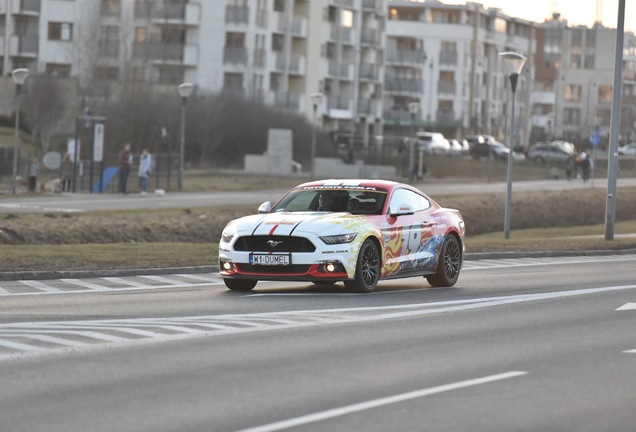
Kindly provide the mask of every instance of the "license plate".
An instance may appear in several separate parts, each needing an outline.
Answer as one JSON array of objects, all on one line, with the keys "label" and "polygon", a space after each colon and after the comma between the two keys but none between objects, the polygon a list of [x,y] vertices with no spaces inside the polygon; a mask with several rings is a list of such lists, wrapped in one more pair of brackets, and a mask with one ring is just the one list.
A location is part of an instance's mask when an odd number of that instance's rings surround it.
[{"label": "license plate", "polygon": [[253,265],[270,265],[274,266],[278,265],[282,265],[286,266],[291,264],[290,254],[252,254],[250,257],[250,263]]}]

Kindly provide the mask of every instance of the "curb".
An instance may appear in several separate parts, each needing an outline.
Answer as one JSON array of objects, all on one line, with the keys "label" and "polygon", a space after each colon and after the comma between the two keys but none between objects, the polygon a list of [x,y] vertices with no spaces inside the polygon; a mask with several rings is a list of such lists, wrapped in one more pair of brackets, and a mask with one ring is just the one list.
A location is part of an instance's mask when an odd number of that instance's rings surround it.
[{"label": "curb", "polygon": [[[166,268],[123,269],[101,270],[54,271],[0,272],[0,281],[31,280],[72,279],[80,279],[110,277],[120,277],[144,275],[161,275],[178,274],[217,273],[219,269],[218,265],[205,266],[176,267]],[[636,249],[619,250],[577,251],[565,251],[561,252],[551,251],[529,252],[483,252],[466,254],[465,261],[474,261],[492,259],[537,258],[587,256],[636,255]]]}]

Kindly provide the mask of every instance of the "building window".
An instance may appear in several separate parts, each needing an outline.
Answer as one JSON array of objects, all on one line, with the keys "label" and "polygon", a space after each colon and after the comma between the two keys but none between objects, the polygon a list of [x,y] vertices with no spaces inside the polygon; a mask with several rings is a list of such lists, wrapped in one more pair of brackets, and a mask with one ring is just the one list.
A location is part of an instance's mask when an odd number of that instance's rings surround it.
[{"label": "building window", "polygon": [[70,77],[71,73],[71,64],[47,63],[45,67],[45,71],[47,75],[59,77],[63,77],[65,78]]},{"label": "building window", "polygon": [[580,109],[576,108],[565,108],[564,111],[564,118],[563,120],[565,125],[579,125],[580,123]]},{"label": "building window", "polygon": [[584,65],[585,69],[594,69],[595,67],[595,55],[593,54],[586,54],[585,56]]},{"label": "building window", "polygon": [[147,42],[148,38],[147,27],[136,27],[135,30],[135,42],[138,43],[143,43]]},{"label": "building window", "polygon": [[231,90],[238,90],[243,88],[243,75],[239,73],[226,73],[224,76],[224,88]]},{"label": "building window", "polygon": [[48,29],[48,40],[71,41],[72,39],[72,23],[49,22]]},{"label": "building window", "polygon": [[607,103],[611,103],[612,99],[612,95],[613,87],[608,85],[599,85],[598,92],[598,98],[599,102]]},{"label": "building window", "polygon": [[568,84],[565,88],[565,93],[564,97],[566,101],[579,102],[581,101],[582,90],[582,86],[577,84]]},{"label": "building window", "polygon": [[119,71],[117,67],[98,66],[95,70],[95,78],[99,79],[110,80],[117,80]]}]

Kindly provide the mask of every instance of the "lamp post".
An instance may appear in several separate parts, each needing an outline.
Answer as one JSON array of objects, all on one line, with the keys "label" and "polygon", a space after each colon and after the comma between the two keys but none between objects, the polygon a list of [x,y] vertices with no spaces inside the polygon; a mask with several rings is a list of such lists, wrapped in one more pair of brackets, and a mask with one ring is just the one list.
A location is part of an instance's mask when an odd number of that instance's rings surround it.
[{"label": "lamp post", "polygon": [[20,95],[22,87],[28,75],[28,69],[23,68],[19,68],[12,71],[12,75],[16,88],[16,104],[15,127],[15,134],[14,145],[13,160],[12,183],[12,194],[16,195],[17,183],[18,162],[19,144],[19,132],[20,110]]},{"label": "lamp post", "polygon": [[191,83],[187,82],[179,85],[178,88],[179,93],[182,99],[181,122],[181,135],[180,144],[179,163],[179,167],[178,186],[180,192],[183,188],[184,158],[185,140],[186,105],[188,98],[192,91],[195,86]]},{"label": "lamp post", "polygon": [[318,106],[322,101],[324,94],[317,92],[310,95],[313,106],[314,123],[312,132],[311,151],[311,161],[310,180],[314,180],[315,176],[315,164],[316,142],[317,116],[317,112]]},{"label": "lamp post", "polygon": [[512,202],[512,181],[514,136],[515,128],[515,111],[516,89],[519,76],[527,58],[517,52],[504,52],[499,54],[503,58],[505,67],[507,69],[511,86],[512,96],[511,119],[509,135],[509,148],[507,172],[507,186],[505,214],[504,233],[505,239],[509,239],[510,235]]},{"label": "lamp post", "polygon": [[411,136],[409,150],[409,181],[412,181],[415,171],[414,158],[414,154],[415,150],[414,147],[416,142],[415,129],[415,122],[416,116],[420,108],[420,103],[416,102],[411,102],[407,105],[411,115]]}]

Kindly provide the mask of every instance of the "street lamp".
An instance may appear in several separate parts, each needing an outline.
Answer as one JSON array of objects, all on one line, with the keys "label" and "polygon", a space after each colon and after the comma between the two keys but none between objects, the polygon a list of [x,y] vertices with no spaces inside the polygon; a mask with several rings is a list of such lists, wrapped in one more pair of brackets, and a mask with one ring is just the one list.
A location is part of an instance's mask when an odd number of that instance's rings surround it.
[{"label": "street lamp", "polygon": [[182,99],[181,122],[181,138],[180,143],[179,164],[179,168],[178,185],[179,191],[182,191],[183,185],[184,160],[185,138],[186,105],[188,98],[192,91],[195,86],[191,83],[187,82],[179,85],[178,88],[179,93]]},{"label": "street lamp", "polygon": [[311,149],[311,163],[310,180],[314,180],[315,174],[315,164],[316,142],[317,116],[317,109],[319,104],[321,103],[324,96],[321,92],[311,93],[310,97],[312,101],[313,107],[314,118],[314,122],[312,134]]},{"label": "street lamp", "polygon": [[513,138],[515,130],[515,111],[516,89],[519,76],[526,61],[526,57],[516,52],[503,52],[498,54],[503,58],[505,67],[508,73],[512,92],[512,108],[509,136],[509,148],[507,174],[507,187],[505,215],[504,232],[505,240],[510,238],[512,195],[512,181],[513,159]]},{"label": "street lamp", "polygon": [[23,68],[19,68],[12,71],[12,75],[16,88],[16,104],[15,127],[15,132],[14,147],[13,160],[12,183],[12,194],[15,195],[17,186],[18,158],[19,148],[19,130],[20,108],[20,95],[22,87],[28,75],[28,69]]},{"label": "street lamp", "polygon": [[416,116],[420,108],[420,103],[416,102],[411,102],[407,105],[411,115],[411,137],[409,149],[409,181],[413,180],[415,170],[414,161],[414,148],[416,140],[415,131],[415,122]]}]

